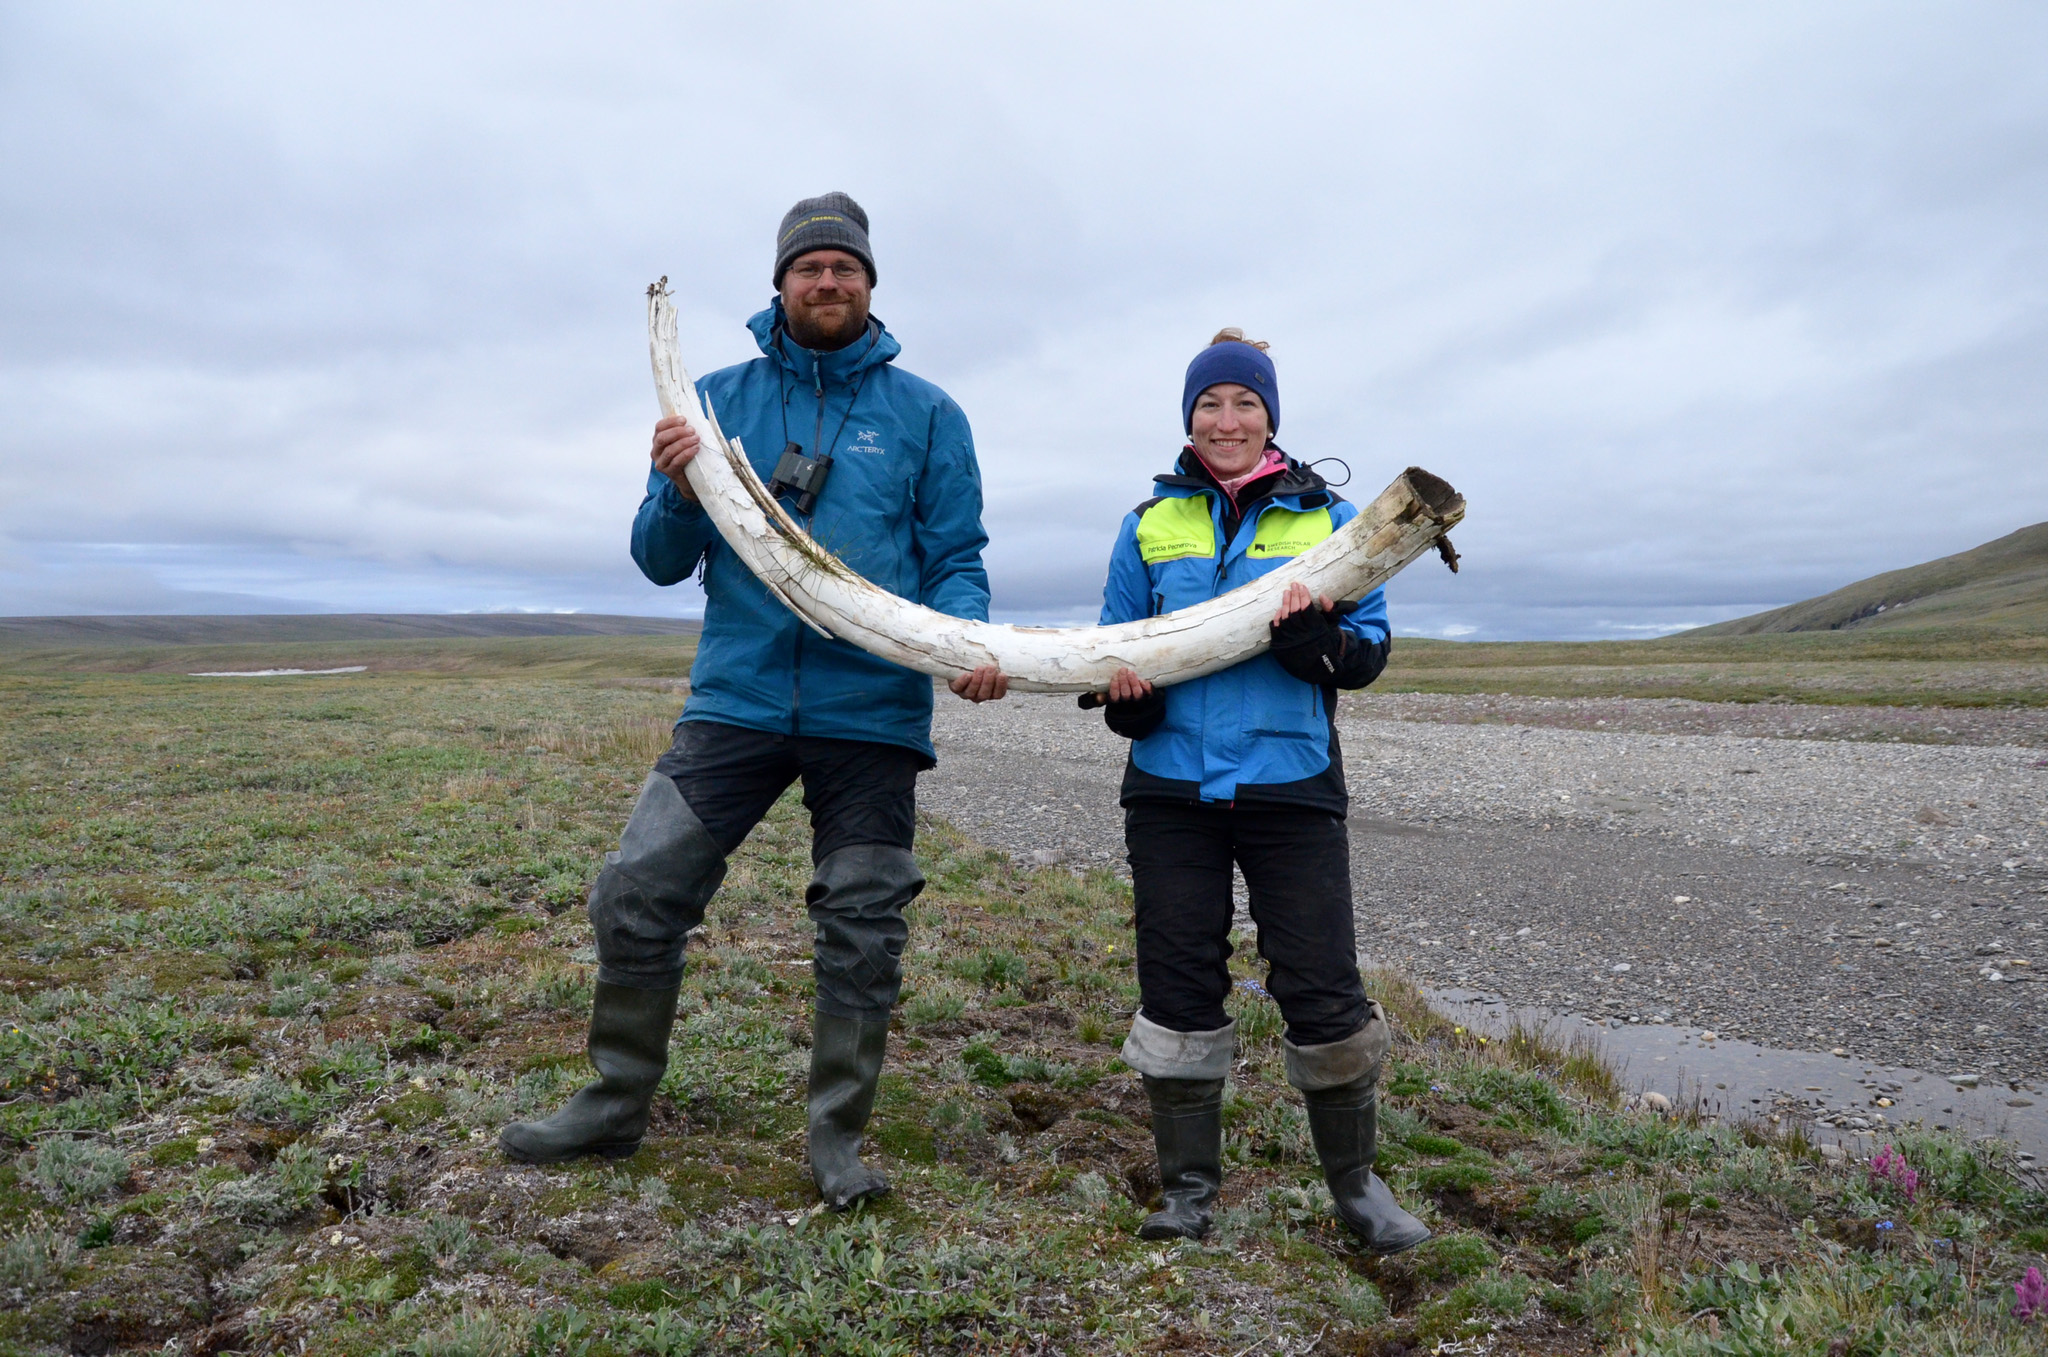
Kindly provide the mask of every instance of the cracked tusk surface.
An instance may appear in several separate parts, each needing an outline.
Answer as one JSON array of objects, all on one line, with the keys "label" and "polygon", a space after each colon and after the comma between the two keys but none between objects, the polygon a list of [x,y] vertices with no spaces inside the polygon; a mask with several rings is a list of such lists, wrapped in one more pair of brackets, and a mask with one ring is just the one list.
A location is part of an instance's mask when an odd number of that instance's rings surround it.
[{"label": "cracked tusk surface", "polygon": [[1195,607],[1116,626],[1047,629],[957,619],[889,593],[863,578],[812,539],[767,491],[736,441],[727,440],[680,360],[676,314],[663,280],[648,289],[650,356],[663,415],[681,415],[698,432],[702,447],[685,474],[724,541],[772,593],[811,628],[916,671],[948,680],[987,664],[998,665],[1018,690],[1054,692],[1106,691],[1114,671],[1126,666],[1158,686],[1181,682],[1224,669],[1266,649],[1269,623],[1289,582],[1302,581],[1313,594],[1341,600],[1362,598],[1434,546],[1464,516],[1465,502],[1446,482],[1410,467],[1347,525],[1302,555],[1257,580]]}]

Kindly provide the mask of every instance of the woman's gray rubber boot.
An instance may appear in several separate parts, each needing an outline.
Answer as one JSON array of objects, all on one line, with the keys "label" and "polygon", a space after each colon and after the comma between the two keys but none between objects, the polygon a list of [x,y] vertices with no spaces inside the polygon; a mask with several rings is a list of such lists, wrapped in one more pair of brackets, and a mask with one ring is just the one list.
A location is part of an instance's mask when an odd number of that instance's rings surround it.
[{"label": "woman's gray rubber boot", "polygon": [[1309,1126],[1339,1218],[1362,1240],[1368,1252],[1384,1255],[1402,1252],[1431,1239],[1431,1229],[1401,1207],[1388,1187],[1372,1170],[1377,1142],[1377,1080],[1371,1079],[1350,1085],[1304,1092]]},{"label": "woman's gray rubber boot", "polygon": [[498,1142],[508,1158],[527,1163],[560,1163],[590,1154],[622,1159],[637,1151],[649,1122],[653,1097],[666,1069],[669,1039],[677,1009],[680,985],[652,991],[598,982],[595,993],[587,1052],[600,1078],[576,1093],[562,1109],[542,1121],[512,1123],[503,1129]]},{"label": "woman's gray rubber boot", "polygon": [[1150,1240],[1177,1238],[1200,1240],[1210,1227],[1221,1181],[1223,1079],[1160,1079],[1149,1075],[1142,1078],[1151,1108],[1151,1120],[1160,1169],[1162,1207],[1140,1224],[1139,1237]]},{"label": "woman's gray rubber boot", "polygon": [[886,1017],[870,1020],[839,1016],[815,1011],[808,1100],[808,1148],[814,1179],[826,1207],[843,1213],[861,1200],[884,1195],[890,1190],[887,1178],[863,1164],[858,1151],[876,1099],[886,1048],[888,1025]]}]

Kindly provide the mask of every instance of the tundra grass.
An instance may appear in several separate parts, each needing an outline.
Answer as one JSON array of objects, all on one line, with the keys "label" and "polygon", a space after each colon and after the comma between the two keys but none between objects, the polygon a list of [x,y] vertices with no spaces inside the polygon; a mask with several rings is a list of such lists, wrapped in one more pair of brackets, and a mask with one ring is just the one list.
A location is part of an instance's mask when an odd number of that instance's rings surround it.
[{"label": "tundra grass", "polygon": [[1681,636],[1646,642],[1556,642],[1456,643],[1397,637],[1379,690],[1461,694],[1507,694],[1550,697],[1640,697],[1722,701],[1930,707],[2039,707],[2048,704],[2048,637],[1991,635],[1958,630],[1926,633],[1831,633],[1700,638]]},{"label": "tundra grass", "polygon": [[800,900],[810,863],[802,808],[786,797],[741,851],[698,936],[653,1131],[634,1158],[543,1169],[503,1163],[493,1141],[504,1120],[548,1111],[587,1076],[580,1050],[593,968],[580,897],[666,735],[673,696],[561,677],[374,675],[266,682],[145,677],[0,678],[0,1352],[562,1354],[1046,1352],[2015,1353],[2043,1351],[2043,1324],[2013,1315],[2015,1281],[2048,1261],[2048,1202],[1994,1149],[1931,1136],[1901,1143],[1917,1180],[1824,1162],[1803,1140],[1621,1111],[1600,1061],[1529,1036],[1491,1044],[1443,1023],[1402,976],[1370,977],[1402,1031],[1385,1084],[1382,1173],[1438,1236],[1408,1256],[1369,1259],[1332,1219],[1298,1102],[1281,1079],[1279,1018],[1246,945],[1232,962],[1243,1050],[1227,1096],[1226,1186],[1213,1232],[1203,1244],[1145,1244],[1133,1232],[1157,1188],[1141,1087],[1116,1054],[1135,1001],[1128,890],[1114,878],[1031,870],[925,820],[917,849],[931,884],[914,907],[906,989],[869,1143],[895,1193],[844,1218],[818,1212],[804,1166],[801,1107],[812,987]]}]

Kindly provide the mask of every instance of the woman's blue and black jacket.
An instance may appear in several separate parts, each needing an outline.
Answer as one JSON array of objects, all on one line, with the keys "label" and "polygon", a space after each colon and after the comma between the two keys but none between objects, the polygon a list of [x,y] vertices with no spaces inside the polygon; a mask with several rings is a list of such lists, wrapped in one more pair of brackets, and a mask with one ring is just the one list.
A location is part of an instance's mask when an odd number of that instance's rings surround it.
[{"label": "woman's blue and black jacket", "polygon": [[[865,337],[837,351],[813,352],[787,338],[779,299],[748,322],[764,356],[705,376],[698,385],[728,437],[741,439],[755,472],[768,479],[787,441],[830,453],[834,464],[807,525],[813,537],[880,588],[952,616],[985,621],[990,591],[982,562],[981,485],[969,426],[961,410],[940,388],[893,365],[901,346],[876,320]],[[772,595],[722,541],[707,514],[658,472],[651,472],[632,533],[632,555],[647,578],[663,586],[684,580],[702,563],[707,612],[682,719],[709,721],[774,733],[907,745],[931,761],[931,679],[839,640],[818,636]]]},{"label": "woman's blue and black jacket", "polygon": [[[1307,682],[1269,652],[1200,679],[1157,690],[1152,702],[1109,705],[1106,714],[1113,729],[1134,738],[1121,794],[1123,801],[1162,799],[1209,802],[1260,801],[1305,804],[1344,814],[1348,804],[1334,714],[1337,689],[1367,686],[1383,669],[1391,640],[1383,592],[1376,589],[1336,619],[1339,655]],[[1357,516],[1357,507],[1336,494],[1309,468],[1289,458],[1285,469],[1242,487],[1234,503],[1190,450],[1184,450],[1175,472],[1155,478],[1159,494],[1127,514],[1111,558],[1100,621],[1109,626],[1194,606],[1256,579],[1317,544]]]}]

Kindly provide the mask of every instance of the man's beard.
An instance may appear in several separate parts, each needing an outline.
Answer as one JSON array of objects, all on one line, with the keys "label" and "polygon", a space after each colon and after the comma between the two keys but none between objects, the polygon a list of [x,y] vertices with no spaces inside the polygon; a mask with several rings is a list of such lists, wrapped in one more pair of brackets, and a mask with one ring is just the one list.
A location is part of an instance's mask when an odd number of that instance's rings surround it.
[{"label": "man's beard", "polygon": [[806,308],[785,311],[789,335],[800,345],[813,350],[830,351],[842,348],[859,338],[867,328],[869,313],[865,305],[855,301],[849,303],[843,321],[837,325],[827,328]]}]

